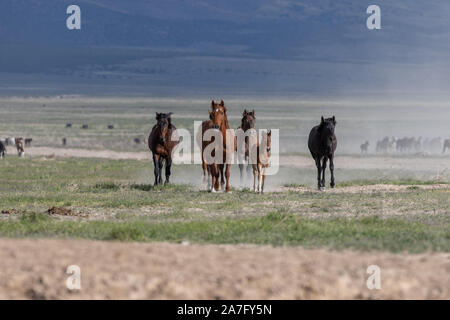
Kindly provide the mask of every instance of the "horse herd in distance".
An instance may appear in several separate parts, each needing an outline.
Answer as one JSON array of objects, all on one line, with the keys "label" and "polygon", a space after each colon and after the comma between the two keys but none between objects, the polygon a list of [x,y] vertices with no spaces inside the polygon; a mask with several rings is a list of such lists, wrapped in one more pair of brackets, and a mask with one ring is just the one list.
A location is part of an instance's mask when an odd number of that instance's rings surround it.
[{"label": "horse herd in distance", "polygon": [[[443,139],[440,137],[428,138],[418,137],[402,137],[404,138],[390,137],[385,136],[382,140],[377,140],[375,148],[375,153],[381,154],[396,153],[401,153],[422,155],[426,155],[440,153],[445,154],[447,150],[450,150],[450,139]],[[361,154],[367,154],[369,151],[370,144],[367,139],[360,147]]]}]

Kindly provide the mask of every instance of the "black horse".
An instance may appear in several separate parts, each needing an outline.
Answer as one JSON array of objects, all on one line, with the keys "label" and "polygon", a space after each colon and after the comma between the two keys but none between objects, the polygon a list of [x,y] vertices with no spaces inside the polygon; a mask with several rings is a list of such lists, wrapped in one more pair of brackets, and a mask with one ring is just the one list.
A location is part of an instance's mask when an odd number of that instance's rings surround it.
[{"label": "black horse", "polygon": [[148,145],[153,155],[154,169],[155,180],[154,184],[157,185],[162,183],[162,168],[165,161],[165,174],[166,178],[165,183],[168,184],[171,172],[172,156],[172,151],[179,141],[175,140],[172,140],[172,136],[176,128],[171,122],[171,117],[172,113],[164,114],[166,113],[156,113],[156,118],[157,122],[152,129],[148,139]]},{"label": "black horse", "polygon": [[3,142],[1,140],[0,142],[0,159],[4,157],[5,157],[6,152],[6,148]]},{"label": "black horse", "polygon": [[335,117],[324,119],[322,115],[320,125],[313,127],[309,135],[308,146],[312,156],[315,160],[318,172],[318,189],[320,190],[325,187],[325,172],[328,158],[330,161],[330,165],[331,179],[330,186],[332,189],[335,185],[334,176],[334,155],[337,145],[337,140],[334,132],[336,123]]}]

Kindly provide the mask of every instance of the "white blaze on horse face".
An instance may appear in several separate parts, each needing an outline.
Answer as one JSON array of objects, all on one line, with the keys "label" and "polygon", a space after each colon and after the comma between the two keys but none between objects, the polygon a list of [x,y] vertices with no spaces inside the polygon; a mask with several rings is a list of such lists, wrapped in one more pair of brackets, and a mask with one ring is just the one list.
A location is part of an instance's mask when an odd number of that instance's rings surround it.
[{"label": "white blaze on horse face", "polygon": [[173,131],[171,137],[171,141],[175,142],[178,141],[178,144],[173,148],[171,156],[174,164],[192,164],[191,151],[191,136],[190,132],[186,129],[181,129],[177,129]]},{"label": "white blaze on horse face", "polygon": [[[278,173],[279,167],[279,129],[270,129],[271,131],[271,148],[269,161],[269,165],[265,172],[266,175],[275,175]],[[260,131],[260,135],[262,134],[262,130],[258,130]],[[262,150],[262,152],[266,152],[266,150]]]},{"label": "white blaze on horse face", "polygon": [[[223,164],[223,144],[222,133],[217,129],[209,129],[204,132],[203,141],[211,141],[213,137],[215,141],[207,145],[204,150],[203,154],[206,164]],[[212,154],[214,150],[214,156]]]}]

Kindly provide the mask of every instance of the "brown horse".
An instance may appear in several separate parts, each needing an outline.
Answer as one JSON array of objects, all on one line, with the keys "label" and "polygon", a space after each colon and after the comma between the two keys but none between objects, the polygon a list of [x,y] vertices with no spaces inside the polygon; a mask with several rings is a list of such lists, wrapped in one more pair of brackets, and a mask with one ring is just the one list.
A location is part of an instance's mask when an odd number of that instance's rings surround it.
[{"label": "brown horse", "polygon": [[[264,193],[264,186],[266,175],[266,169],[270,166],[271,144],[271,130],[266,131],[268,132],[263,132],[262,137],[262,144],[257,143],[256,147],[257,149],[257,164],[252,164],[254,180],[253,189],[254,192]],[[258,183],[255,182],[258,178]]]},{"label": "brown horse", "polygon": [[[205,165],[209,175],[211,178],[211,184],[208,183],[211,192],[218,191],[220,187],[219,182],[219,177],[220,175],[222,188],[225,183],[224,174],[224,168],[226,181],[225,191],[230,193],[230,168],[231,164],[226,162],[230,158],[230,153],[234,152],[235,148],[234,143],[234,137],[230,137],[231,141],[227,141],[227,129],[230,129],[226,114],[227,109],[224,104],[223,100],[218,104],[213,101],[211,102],[210,120],[202,123],[202,137],[204,137],[204,133],[209,129],[215,129],[219,130],[222,138],[223,148],[218,151],[222,153],[221,163],[212,162],[211,164],[207,164],[204,153],[205,148],[211,144],[215,143],[215,139],[211,139],[211,141],[205,141],[202,138],[202,157],[203,171],[205,176]],[[215,157],[215,149],[213,149],[210,156]],[[231,147],[226,146],[231,143]]]},{"label": "brown horse", "polygon": [[24,147],[23,138],[16,138],[15,142],[19,158],[20,157],[21,157],[25,154]]},{"label": "brown horse", "polygon": [[166,184],[170,182],[169,180],[171,172],[172,156],[172,151],[179,141],[172,141],[172,137],[176,127],[171,122],[171,113],[166,114],[156,112],[156,118],[157,122],[152,129],[148,139],[148,145],[153,155],[154,169],[155,180],[154,185],[162,184],[162,168],[165,161],[165,174],[166,178],[165,182]]},{"label": "brown horse", "polygon": [[[241,124],[241,126],[237,129],[242,129],[245,134],[249,129],[254,129],[255,127],[255,111],[253,110],[249,113],[245,108],[244,111],[242,115]],[[249,173],[250,169],[251,168],[249,162],[248,164],[249,152],[249,141],[248,136],[245,136],[244,141],[244,159],[247,163],[247,173]],[[241,184],[243,180],[244,165],[243,163],[239,163],[240,174]],[[236,147],[237,145],[237,140],[236,142]]]}]

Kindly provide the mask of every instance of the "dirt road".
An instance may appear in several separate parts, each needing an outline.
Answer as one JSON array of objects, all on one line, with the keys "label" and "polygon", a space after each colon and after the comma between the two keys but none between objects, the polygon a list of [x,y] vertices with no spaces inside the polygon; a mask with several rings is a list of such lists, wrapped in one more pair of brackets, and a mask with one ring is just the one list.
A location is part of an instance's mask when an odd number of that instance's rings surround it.
[{"label": "dirt road", "polygon": [[[149,299],[306,299],[326,298],[349,299],[385,298],[414,299],[425,298],[450,299],[450,254],[438,253],[416,255],[379,253],[333,252],[322,249],[312,250],[290,247],[279,248],[245,245],[232,246],[153,243],[126,243],[74,240],[18,239],[0,239],[0,299],[136,299],[140,298]],[[81,291],[70,291],[66,286],[66,270],[69,265],[78,265],[81,269]],[[368,265],[378,265],[381,269],[381,290],[369,290],[365,284],[369,276],[366,272]]]}]

